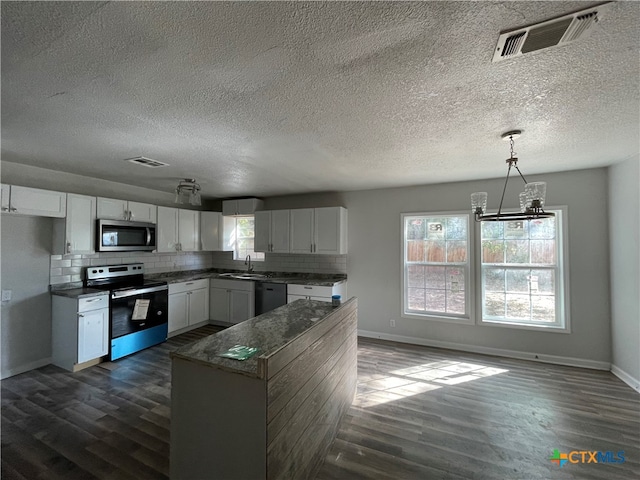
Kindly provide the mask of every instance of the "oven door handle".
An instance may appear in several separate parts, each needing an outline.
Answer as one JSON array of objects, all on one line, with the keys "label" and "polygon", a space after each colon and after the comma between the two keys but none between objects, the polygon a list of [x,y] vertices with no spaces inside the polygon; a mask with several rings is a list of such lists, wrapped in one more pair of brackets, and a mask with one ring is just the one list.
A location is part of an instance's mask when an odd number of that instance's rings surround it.
[{"label": "oven door handle", "polygon": [[137,288],[123,291],[115,292],[111,294],[111,298],[114,299],[128,297],[148,293],[157,292],[161,291],[168,290],[168,286],[164,285],[162,286],[153,287],[145,288]]}]

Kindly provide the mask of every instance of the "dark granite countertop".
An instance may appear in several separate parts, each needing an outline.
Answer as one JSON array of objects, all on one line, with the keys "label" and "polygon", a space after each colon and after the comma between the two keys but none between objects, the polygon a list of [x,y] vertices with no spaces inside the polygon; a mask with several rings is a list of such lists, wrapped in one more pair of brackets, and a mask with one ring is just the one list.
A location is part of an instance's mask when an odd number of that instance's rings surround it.
[{"label": "dark granite countertop", "polygon": [[[332,274],[294,273],[272,272],[253,272],[256,273],[263,273],[268,276],[262,278],[242,279],[227,277],[220,275],[223,273],[229,272],[229,270],[212,269],[206,270],[178,271],[147,275],[145,277],[152,280],[165,281],[168,283],[177,283],[209,278],[212,279],[223,279],[245,281],[279,283],[324,286],[332,286],[347,281],[346,275]],[[237,273],[246,273],[241,271],[237,271]]]},{"label": "dark granite countertop", "polygon": [[72,298],[82,298],[93,297],[103,295],[108,295],[109,292],[102,290],[95,289],[89,288],[73,288],[71,289],[61,289],[51,290],[51,294]]},{"label": "dark granite countertop", "polygon": [[[171,353],[171,358],[178,358],[253,377],[259,377],[258,370],[258,358],[268,356],[300,335],[335,310],[330,303],[310,300],[296,300],[296,301],[261,315],[235,325],[222,331],[182,347]],[[236,345],[241,345],[260,348],[258,352],[252,357],[243,361],[225,358],[218,356]]]}]

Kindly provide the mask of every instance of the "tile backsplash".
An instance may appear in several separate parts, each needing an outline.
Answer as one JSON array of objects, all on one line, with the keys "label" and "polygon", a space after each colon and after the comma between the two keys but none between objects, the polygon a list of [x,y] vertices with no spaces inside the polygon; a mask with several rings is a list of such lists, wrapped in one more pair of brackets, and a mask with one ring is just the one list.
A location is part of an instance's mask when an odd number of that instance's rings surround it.
[{"label": "tile backsplash", "polygon": [[[180,270],[194,270],[212,268],[235,270],[245,270],[244,260],[233,260],[231,252],[186,252],[164,253],[136,252],[104,252],[100,253],[79,255],[52,255],[50,263],[50,284],[55,285],[82,281],[84,269],[89,266],[104,265],[112,265],[130,263],[143,263],[147,274],[162,273]],[[256,272],[266,271],[311,273],[346,274],[347,268],[347,255],[314,255],[265,253],[265,260],[252,262]]]},{"label": "tile backsplash", "polygon": [[[347,274],[347,255],[318,255],[265,253],[265,261],[251,261],[255,272],[289,272],[312,273],[335,274]],[[212,252],[214,268],[219,268],[233,270],[243,270],[247,268],[243,260],[233,260],[232,252]]]}]

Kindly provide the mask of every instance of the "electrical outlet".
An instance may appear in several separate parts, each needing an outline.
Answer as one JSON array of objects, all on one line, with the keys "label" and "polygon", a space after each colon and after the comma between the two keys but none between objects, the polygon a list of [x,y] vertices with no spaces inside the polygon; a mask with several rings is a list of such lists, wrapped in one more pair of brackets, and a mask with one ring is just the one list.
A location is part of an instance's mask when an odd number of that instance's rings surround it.
[{"label": "electrical outlet", "polygon": [[392,327],[396,327],[396,320],[394,319],[390,319],[390,326]]},{"label": "electrical outlet", "polygon": [[12,297],[12,290],[2,290],[1,295],[1,301],[10,301]]}]

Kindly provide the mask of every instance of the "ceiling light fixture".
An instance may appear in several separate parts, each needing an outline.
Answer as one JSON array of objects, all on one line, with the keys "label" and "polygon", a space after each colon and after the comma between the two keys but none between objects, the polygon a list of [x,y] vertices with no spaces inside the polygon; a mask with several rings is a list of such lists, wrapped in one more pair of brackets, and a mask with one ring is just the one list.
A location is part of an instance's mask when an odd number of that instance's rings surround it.
[{"label": "ceiling light fixture", "polygon": [[[554,213],[544,211],[544,207],[546,191],[546,182],[527,182],[517,165],[518,158],[514,156],[514,139],[519,137],[523,133],[519,129],[503,133],[502,138],[510,141],[510,157],[506,161],[509,166],[497,214],[486,214],[487,198],[487,192],[476,192],[471,194],[472,211],[475,215],[475,221],[512,221],[554,217]],[[520,212],[513,212],[503,213],[502,208],[504,197],[512,167],[516,169],[525,184],[525,191],[519,194],[520,206]]]},{"label": "ceiling light fixture", "polygon": [[201,188],[195,179],[182,179],[179,183],[175,190],[175,204],[184,204],[187,199],[190,205],[201,206],[201,197],[200,192]]}]

